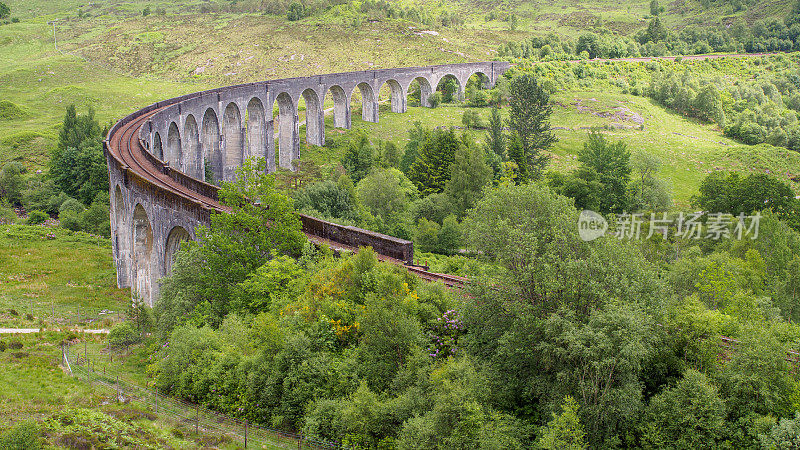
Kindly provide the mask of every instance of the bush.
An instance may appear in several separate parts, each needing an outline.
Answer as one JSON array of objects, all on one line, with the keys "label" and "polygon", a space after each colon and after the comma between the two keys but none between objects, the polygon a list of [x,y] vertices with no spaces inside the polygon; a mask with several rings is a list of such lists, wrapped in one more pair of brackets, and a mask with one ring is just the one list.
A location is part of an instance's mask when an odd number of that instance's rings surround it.
[{"label": "bush", "polygon": [[428,103],[431,108],[435,108],[439,106],[442,102],[442,98],[441,93],[437,91],[429,96],[428,101]]},{"label": "bush", "polygon": [[21,204],[22,198],[22,194],[25,184],[25,177],[26,169],[21,163],[14,161],[5,164],[0,172],[0,197],[10,204]]},{"label": "bush", "polygon": [[14,427],[4,433],[0,437],[0,448],[10,450],[33,450],[42,448],[39,436],[39,429],[35,422],[31,421],[26,421],[18,424]]},{"label": "bush", "polygon": [[485,124],[482,118],[478,112],[473,110],[466,110],[462,117],[462,124],[467,128],[484,128]]},{"label": "bush", "polygon": [[22,348],[23,346],[23,344],[18,340],[14,340],[9,343],[8,348],[14,350],[18,350]]},{"label": "bush", "polygon": [[26,224],[31,225],[36,225],[44,223],[50,217],[46,212],[38,210],[34,210],[30,212],[26,221]]},{"label": "bush", "polygon": [[140,334],[135,331],[132,325],[128,322],[123,322],[114,326],[110,331],[108,337],[108,344],[111,348],[118,349],[132,345],[141,342],[142,339]]},{"label": "bush", "polygon": [[292,2],[289,6],[287,13],[287,19],[290,21],[296,21],[301,19],[306,16],[306,10],[303,4],[298,2]]},{"label": "bush", "polygon": [[10,224],[16,222],[17,216],[15,210],[6,204],[0,201],[0,224]]},{"label": "bush", "polygon": [[0,352],[3,352],[8,348],[6,343],[4,341],[0,341]]}]

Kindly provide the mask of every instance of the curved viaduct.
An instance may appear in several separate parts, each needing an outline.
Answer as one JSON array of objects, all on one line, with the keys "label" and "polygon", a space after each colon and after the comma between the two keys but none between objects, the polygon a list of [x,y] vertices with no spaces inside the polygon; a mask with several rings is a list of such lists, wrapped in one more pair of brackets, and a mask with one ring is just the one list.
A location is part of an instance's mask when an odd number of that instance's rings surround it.
[{"label": "curved viaduct", "polygon": [[[484,62],[420,67],[374,70],[273,80],[220,88],[187,95],[156,103],[127,116],[112,127],[104,144],[110,180],[112,244],[119,288],[131,287],[133,293],[152,306],[158,296],[160,279],[170,272],[174,254],[182,240],[194,239],[196,226],[209,223],[212,212],[224,212],[225,208],[218,201],[216,183],[233,180],[237,168],[249,157],[265,158],[267,171],[274,171],[276,166],[292,169],[292,161],[300,157],[300,124],[298,108],[301,98],[305,102],[307,143],[318,146],[325,145],[324,100],[329,92],[333,100],[333,126],[341,128],[351,128],[351,100],[357,91],[362,99],[362,117],[364,121],[379,122],[378,93],[385,84],[390,88],[392,113],[406,113],[408,91],[413,82],[419,82],[422,106],[444,77],[453,77],[457,82],[460,96],[471,75],[481,74],[484,83],[492,86],[511,65],[505,62]],[[366,245],[372,246],[382,258],[404,264],[425,278],[441,280],[448,284],[460,284],[463,279],[427,272],[413,265],[413,248],[411,242],[352,227],[346,227],[301,215],[304,231],[311,241],[327,243],[336,249],[352,249]],[[278,148],[276,152],[274,134],[278,130]],[[209,174],[215,185],[204,182]]]}]

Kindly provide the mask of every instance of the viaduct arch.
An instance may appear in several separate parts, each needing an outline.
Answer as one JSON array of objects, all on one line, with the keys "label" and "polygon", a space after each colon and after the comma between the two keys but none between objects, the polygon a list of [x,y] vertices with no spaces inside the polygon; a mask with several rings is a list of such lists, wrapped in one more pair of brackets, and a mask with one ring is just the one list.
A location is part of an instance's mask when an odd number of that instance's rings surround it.
[{"label": "viaduct arch", "polygon": [[[351,128],[351,101],[356,92],[361,98],[361,116],[364,121],[379,122],[378,91],[387,84],[391,92],[391,112],[406,113],[408,91],[413,81],[419,83],[422,105],[427,106],[427,98],[445,77],[456,78],[460,98],[469,78],[479,72],[487,85],[493,85],[511,66],[505,61],[374,70],[272,80],[221,88],[182,96],[153,104],[126,117],[114,125],[103,144],[110,178],[112,246],[117,272],[117,283],[120,288],[128,287],[151,306],[159,296],[159,279],[168,275],[174,262],[174,254],[183,241],[195,239],[195,227],[209,223],[211,213],[227,211],[218,201],[216,183],[234,180],[236,169],[249,157],[265,158],[267,172],[275,171],[277,167],[291,169],[293,161],[300,157],[300,125],[298,105],[302,98],[306,106],[306,142],[321,147],[325,142],[324,100],[329,93],[333,101],[333,126],[340,128]],[[337,249],[351,249],[369,245],[383,258],[400,263],[413,264],[413,248],[411,242],[352,227],[344,227],[301,214],[304,231],[311,241],[323,242]],[[446,283],[455,277],[438,276]]]}]

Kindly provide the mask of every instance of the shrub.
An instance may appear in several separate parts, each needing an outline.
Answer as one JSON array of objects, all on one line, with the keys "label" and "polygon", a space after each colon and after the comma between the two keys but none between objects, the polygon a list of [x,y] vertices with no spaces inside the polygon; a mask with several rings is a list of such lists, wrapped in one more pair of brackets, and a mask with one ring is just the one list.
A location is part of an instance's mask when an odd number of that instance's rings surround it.
[{"label": "shrub", "polygon": [[22,348],[23,346],[23,344],[18,340],[12,340],[7,348],[14,350],[18,350]]},{"label": "shrub", "polygon": [[19,316],[19,313],[14,309],[9,309],[8,311],[10,315],[15,317]]},{"label": "shrub", "polygon": [[33,450],[41,448],[41,444],[39,436],[39,429],[35,422],[31,421],[26,421],[18,424],[14,427],[4,433],[0,437],[0,448],[11,450]]},{"label": "shrub", "polygon": [[108,345],[113,348],[117,349],[141,342],[141,335],[135,331],[132,325],[128,322],[123,322],[114,326],[110,331],[108,337]]},{"label": "shrub", "polygon": [[0,352],[3,352],[8,348],[6,343],[4,341],[0,341]]},{"label": "shrub", "polygon": [[431,95],[430,95],[428,99],[428,103],[431,108],[435,108],[439,106],[441,104],[442,98],[441,93],[437,91]]},{"label": "shrub", "polygon": [[29,213],[26,223],[29,225],[36,225],[44,223],[48,218],[49,220],[49,215],[43,211],[38,210],[34,210]]}]

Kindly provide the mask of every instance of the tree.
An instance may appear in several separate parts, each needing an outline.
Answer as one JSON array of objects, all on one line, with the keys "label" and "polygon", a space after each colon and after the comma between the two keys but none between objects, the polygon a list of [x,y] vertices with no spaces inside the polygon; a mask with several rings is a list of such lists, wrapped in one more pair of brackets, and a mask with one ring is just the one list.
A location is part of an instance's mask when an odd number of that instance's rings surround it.
[{"label": "tree", "polygon": [[600,54],[600,45],[601,45],[599,36],[597,34],[589,32],[581,35],[578,39],[576,47],[576,53],[580,54],[585,51],[588,54],[590,59],[597,58]]},{"label": "tree", "polygon": [[579,406],[572,396],[566,396],[561,406],[562,410],[560,414],[553,413],[553,417],[542,431],[540,436],[537,442],[536,447],[543,450],[579,450],[587,448],[585,441],[585,432],[579,418],[578,412]]},{"label": "tree", "polygon": [[584,144],[584,148],[579,152],[578,160],[582,163],[582,167],[578,169],[576,176],[586,180],[596,179],[602,187],[602,191],[598,193],[598,206],[602,212],[622,212],[628,205],[626,190],[631,173],[630,160],[630,153],[622,140],[615,143],[609,142],[603,134],[594,130],[589,133],[588,142]]},{"label": "tree", "polygon": [[340,186],[335,182],[331,180],[327,180],[311,184],[295,192],[294,196],[296,209],[321,216],[322,218],[337,219],[344,219],[354,221],[358,219],[356,200],[347,189]]},{"label": "tree", "polygon": [[454,161],[451,166],[450,178],[446,183],[444,192],[450,199],[459,217],[463,218],[467,211],[481,198],[484,187],[491,182],[492,176],[491,170],[487,165],[482,150],[478,147],[472,144],[466,139],[462,139],[462,143],[456,151],[454,157]]},{"label": "tree", "polygon": [[61,190],[71,197],[81,200],[84,204],[89,205],[100,191],[108,191],[108,178],[106,162],[102,148],[102,137],[103,133],[94,115],[94,110],[90,107],[86,115],[78,115],[74,105],[70,105],[67,109],[59,135],[58,144],[51,157],[50,164],[50,175]]},{"label": "tree", "polygon": [[650,22],[648,26],[647,30],[645,34],[646,42],[650,42],[657,43],[666,39],[668,35],[668,32],[658,16],[655,16]]},{"label": "tree", "polygon": [[488,131],[486,137],[486,144],[489,150],[493,152],[503,160],[507,160],[508,156],[506,154],[506,141],[503,128],[503,121],[498,107],[494,106],[492,109],[488,125]]},{"label": "tree", "polygon": [[22,203],[22,194],[25,187],[25,174],[28,170],[19,162],[13,161],[5,164],[0,172],[0,198],[12,205],[18,205]]},{"label": "tree", "polygon": [[418,191],[408,178],[396,169],[387,169],[385,170],[376,170],[357,184],[356,191],[359,200],[379,222],[377,231],[391,234],[392,230],[402,220],[412,201],[418,197]]},{"label": "tree", "polygon": [[10,9],[5,3],[1,2],[0,3],[0,19],[5,19],[9,18],[11,14],[11,10]]},{"label": "tree", "polygon": [[408,141],[406,145],[404,154],[399,167],[402,172],[408,175],[411,167],[417,158],[419,150],[429,137],[430,131],[422,127],[421,122],[416,121],[413,128],[408,131]]},{"label": "tree", "polygon": [[294,1],[289,5],[287,12],[287,19],[290,21],[298,21],[306,16],[306,11],[305,6],[301,3]]},{"label": "tree", "polygon": [[642,152],[637,152],[632,155],[632,165],[636,175],[635,179],[628,185],[628,194],[631,208],[638,210],[647,210],[662,211],[668,209],[671,205],[671,200],[670,195],[664,183],[655,176],[662,164],[660,159],[650,153]]},{"label": "tree", "polygon": [[426,140],[420,147],[418,156],[412,165],[408,173],[408,177],[417,187],[422,195],[427,195],[443,191],[451,173],[450,167],[455,158],[455,154],[461,144],[457,138],[453,129],[445,130],[436,129],[428,135]]},{"label": "tree", "polygon": [[725,405],[715,385],[703,374],[690,368],[675,386],[666,389],[651,399],[642,425],[643,440],[654,448],[690,448],[711,447],[723,443],[726,437],[726,414]]},{"label": "tree", "polygon": [[461,240],[462,233],[456,217],[451,215],[444,219],[442,226],[439,230],[437,235],[435,251],[440,254],[451,255],[455,254],[460,247],[462,239]]},{"label": "tree", "polygon": [[159,331],[164,335],[175,326],[175,320],[195,320],[199,324],[208,323],[217,327],[232,309],[231,301],[241,292],[240,284],[256,269],[278,255],[299,256],[306,240],[300,220],[289,198],[275,188],[274,175],[264,173],[264,160],[255,163],[249,158],[238,171],[235,182],[224,183],[219,193],[220,200],[231,212],[212,213],[210,226],[197,228],[198,241],[186,243],[178,252],[171,276],[163,280],[161,296],[155,308]]},{"label": "tree", "polygon": [[508,124],[521,145],[522,158],[516,163],[520,164],[520,171],[526,179],[539,179],[549,159],[543,152],[549,149],[556,141],[556,137],[550,130],[549,118],[552,112],[549,95],[538,83],[533,75],[526,74],[517,77],[511,82],[510,91],[510,111]]},{"label": "tree", "polygon": [[367,137],[364,133],[360,133],[348,143],[342,160],[342,164],[350,177],[356,184],[372,170],[375,158],[374,154],[374,150]]},{"label": "tree", "polygon": [[658,0],[651,0],[650,5],[650,13],[652,16],[656,16],[660,14],[663,10],[663,9],[660,5]]}]

